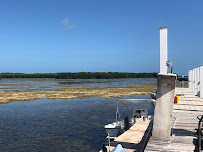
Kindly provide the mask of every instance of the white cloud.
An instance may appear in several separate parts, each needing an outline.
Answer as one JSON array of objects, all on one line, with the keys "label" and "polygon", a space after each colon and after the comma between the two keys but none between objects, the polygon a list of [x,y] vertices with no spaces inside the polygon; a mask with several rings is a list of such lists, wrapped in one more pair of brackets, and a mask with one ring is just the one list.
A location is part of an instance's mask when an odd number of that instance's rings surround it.
[{"label": "white cloud", "polygon": [[68,31],[71,30],[72,30],[76,28],[76,25],[75,24],[71,24],[65,27],[67,31],[68,29]]},{"label": "white cloud", "polygon": [[66,18],[62,20],[61,23],[61,24],[66,25],[70,24],[69,20],[70,19]]},{"label": "white cloud", "polygon": [[68,31],[72,30],[76,28],[76,25],[70,22],[68,18],[64,18],[63,21],[62,19],[60,23],[64,26],[64,28]]}]

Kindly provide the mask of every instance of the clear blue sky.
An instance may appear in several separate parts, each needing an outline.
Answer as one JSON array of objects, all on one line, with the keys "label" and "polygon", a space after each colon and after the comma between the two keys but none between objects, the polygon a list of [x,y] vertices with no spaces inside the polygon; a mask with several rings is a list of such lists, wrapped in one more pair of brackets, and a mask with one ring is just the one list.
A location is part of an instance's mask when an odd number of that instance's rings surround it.
[{"label": "clear blue sky", "polygon": [[0,48],[1,54],[0,65],[0,72],[46,73],[65,72],[159,72],[159,27],[168,27],[168,54],[169,58],[173,63],[175,73],[182,74],[187,74],[188,70],[203,65],[203,0],[150,0],[146,1],[130,0],[0,0]]}]

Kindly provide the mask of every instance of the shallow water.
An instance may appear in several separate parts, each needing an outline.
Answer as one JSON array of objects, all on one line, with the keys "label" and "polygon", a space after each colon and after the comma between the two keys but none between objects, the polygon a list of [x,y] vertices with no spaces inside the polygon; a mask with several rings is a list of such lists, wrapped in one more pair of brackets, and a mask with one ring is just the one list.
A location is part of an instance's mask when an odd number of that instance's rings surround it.
[{"label": "shallow water", "polygon": [[[18,101],[7,104],[0,104],[0,130],[1,134],[0,139],[0,151],[3,152],[11,151],[20,152],[36,151],[45,152],[49,151],[60,152],[80,152],[84,151],[93,152],[97,151],[101,148],[106,136],[105,130],[103,129],[104,125],[115,121],[115,114],[117,102],[117,98],[104,99],[99,97],[94,97],[90,98],[84,98],[69,100],[58,100],[42,99],[30,101]],[[130,103],[126,105],[135,108],[144,108],[148,109],[149,113],[153,115],[153,107],[151,103]],[[151,98],[148,96],[132,96],[124,98]],[[132,111],[126,111],[123,115],[131,114]]]},{"label": "shallow water", "polygon": [[71,88],[86,88],[105,87],[116,87],[133,86],[156,85],[157,78],[141,78],[121,79],[49,79],[33,78],[29,79],[25,78],[13,79],[14,78],[10,79],[0,79],[0,91],[35,91],[54,90],[63,90]]}]

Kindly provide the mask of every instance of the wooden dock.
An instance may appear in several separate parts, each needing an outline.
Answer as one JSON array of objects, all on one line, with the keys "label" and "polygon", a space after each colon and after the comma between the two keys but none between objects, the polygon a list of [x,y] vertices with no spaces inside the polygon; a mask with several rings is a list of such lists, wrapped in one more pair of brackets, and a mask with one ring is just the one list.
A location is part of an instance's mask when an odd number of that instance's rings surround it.
[{"label": "wooden dock", "polygon": [[[110,150],[112,150],[119,144],[121,144],[125,151],[126,152],[139,152],[144,150],[144,144],[148,142],[146,141],[149,137],[152,129],[152,122],[151,120],[141,121],[143,120],[138,120],[131,128],[122,134],[112,142],[111,143]],[[106,147],[109,151],[109,147],[107,146]],[[102,151],[103,150],[99,151],[102,152]]]},{"label": "wooden dock", "polygon": [[[197,138],[195,129],[198,128],[198,122],[197,115],[203,115],[203,100],[196,96],[192,91],[187,88],[176,88],[176,94],[181,94],[184,96],[180,96],[179,103],[174,105],[173,109],[172,124],[172,136],[167,139],[162,139],[162,140],[154,138],[150,135],[152,128],[152,122],[148,121],[142,122],[144,121],[137,122],[127,131],[123,134],[116,138],[114,142],[111,142],[110,150],[112,150],[118,145],[116,144],[121,144],[126,152],[141,152],[143,151],[148,152],[154,152],[152,151],[160,152],[158,151],[167,152],[191,152],[195,150],[195,146],[194,142],[196,142]],[[150,138],[148,142],[149,136]]]},{"label": "wooden dock", "polygon": [[176,88],[176,94],[183,94],[183,96],[180,96],[179,103],[174,105],[173,113],[172,130],[172,134],[171,138],[166,139],[162,139],[162,140],[151,137],[144,151],[146,152],[159,151],[171,152],[174,151],[187,151],[187,152],[196,150],[195,149],[195,147],[194,143],[197,138],[195,134],[195,129],[198,128],[198,121],[197,116],[199,115],[203,115],[203,100],[196,96],[195,95],[192,91],[187,88]]}]

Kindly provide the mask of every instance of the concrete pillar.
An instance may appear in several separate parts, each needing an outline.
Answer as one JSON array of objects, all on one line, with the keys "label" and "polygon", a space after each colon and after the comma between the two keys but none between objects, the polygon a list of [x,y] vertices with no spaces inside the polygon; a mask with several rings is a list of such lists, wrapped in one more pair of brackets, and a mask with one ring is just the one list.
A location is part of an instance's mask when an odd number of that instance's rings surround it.
[{"label": "concrete pillar", "polygon": [[200,67],[196,68],[196,73],[197,87],[197,96],[201,97],[200,96],[200,68],[198,68]]},{"label": "concrete pillar", "polygon": [[160,28],[160,73],[167,73],[167,67],[166,63],[168,60],[167,45],[167,28]]},{"label": "concrete pillar", "polygon": [[188,81],[189,89],[192,90],[192,85],[191,81],[192,77],[192,70],[189,70],[188,75]]},{"label": "concrete pillar", "polygon": [[203,66],[201,66],[200,69],[200,98],[202,98],[203,100]]},{"label": "concrete pillar", "polygon": [[193,70],[191,70],[191,90],[193,90]]},{"label": "concrete pillar", "polygon": [[197,94],[197,68],[195,68],[194,71],[194,86],[195,84],[194,92],[196,96]]},{"label": "concrete pillar", "polygon": [[154,114],[154,118],[153,127],[152,136],[158,138],[166,138],[170,137],[171,133],[171,125],[173,108],[175,92],[175,81],[177,76],[174,74],[167,74],[159,73],[157,76],[158,79],[157,84],[157,96],[155,110]]},{"label": "concrete pillar", "polygon": [[193,68],[192,73],[192,91],[195,92],[195,70]]}]

